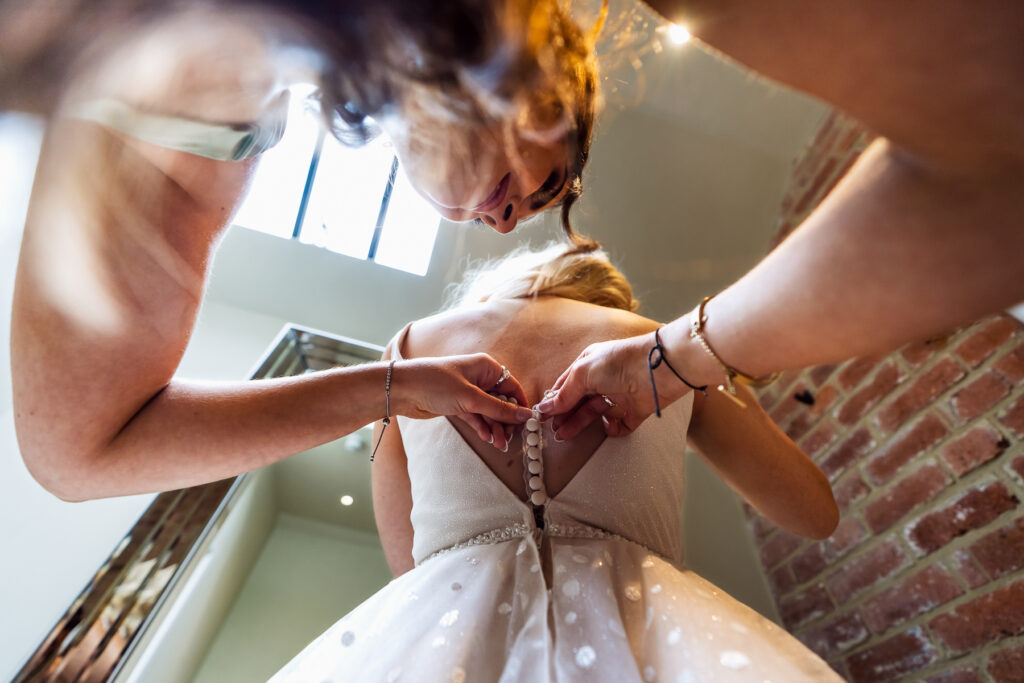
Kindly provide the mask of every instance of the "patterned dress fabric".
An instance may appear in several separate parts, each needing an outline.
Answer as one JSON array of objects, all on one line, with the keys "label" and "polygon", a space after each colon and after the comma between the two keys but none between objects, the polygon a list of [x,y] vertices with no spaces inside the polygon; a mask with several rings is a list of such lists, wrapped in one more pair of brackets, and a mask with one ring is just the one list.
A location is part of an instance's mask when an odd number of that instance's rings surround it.
[{"label": "patterned dress fabric", "polygon": [[[699,683],[709,681],[790,683],[843,680],[792,636],[683,566],[682,550],[683,449],[692,408],[692,396],[670,405],[662,419],[650,418],[629,437],[606,439],[567,485],[553,497],[531,485],[533,500],[524,501],[497,478],[446,418],[423,420],[399,418],[412,488],[415,568],[394,580],[322,634],[270,680],[275,683],[343,681],[559,682],[578,681]],[[537,442],[533,460],[543,463],[544,427],[533,426]]]}]

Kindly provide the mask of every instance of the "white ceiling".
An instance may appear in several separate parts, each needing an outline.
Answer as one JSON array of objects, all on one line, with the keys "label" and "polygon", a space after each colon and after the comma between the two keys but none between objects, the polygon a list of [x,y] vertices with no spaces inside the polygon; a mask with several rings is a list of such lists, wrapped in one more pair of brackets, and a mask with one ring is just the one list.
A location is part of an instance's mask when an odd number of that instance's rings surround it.
[{"label": "white ceiling", "polygon": [[[603,241],[634,285],[649,316],[665,319],[684,313],[702,297],[727,286],[763,256],[771,240],[790,165],[825,116],[825,106],[761,79],[691,43],[648,55],[644,66],[629,87],[610,97],[598,125],[585,180],[585,193],[575,213],[577,228]],[[459,277],[467,259],[498,255],[524,241],[539,242],[557,238],[556,220],[550,216],[518,228],[509,238],[466,225],[442,224],[429,273],[422,278],[245,230],[232,229],[218,255],[208,296],[213,300],[381,345],[407,321],[439,309],[445,285]],[[370,502],[367,436],[361,448],[351,451],[344,439],[275,464],[278,503],[281,510],[355,528],[374,530]],[[340,506],[338,497],[347,493],[356,500],[351,507]],[[633,103],[623,108],[626,89]]]}]

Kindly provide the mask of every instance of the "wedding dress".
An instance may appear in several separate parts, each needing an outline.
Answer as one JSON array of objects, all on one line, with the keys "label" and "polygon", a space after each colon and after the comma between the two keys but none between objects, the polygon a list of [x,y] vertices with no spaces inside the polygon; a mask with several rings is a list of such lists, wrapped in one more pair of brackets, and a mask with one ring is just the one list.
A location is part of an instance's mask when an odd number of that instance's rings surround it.
[{"label": "wedding dress", "polygon": [[537,442],[528,463],[538,478],[530,483],[531,501],[524,501],[501,482],[445,417],[425,420],[398,418],[411,480],[414,569],[398,577],[317,638],[271,679],[273,683],[342,681],[509,682],[580,681],[698,683],[707,681],[792,683],[842,680],[819,658],[783,630],[683,566],[682,545],[683,450],[692,407],[692,395],[671,405],[660,419],[648,419],[631,436],[605,439],[563,490],[548,498],[542,482],[544,427],[528,422],[525,438]]}]

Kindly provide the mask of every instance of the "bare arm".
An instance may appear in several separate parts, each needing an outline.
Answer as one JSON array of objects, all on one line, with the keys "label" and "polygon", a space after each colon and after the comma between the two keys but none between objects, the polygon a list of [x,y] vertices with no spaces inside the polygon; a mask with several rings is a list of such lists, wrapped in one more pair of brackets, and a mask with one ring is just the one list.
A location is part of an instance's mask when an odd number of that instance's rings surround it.
[{"label": "bare arm", "polygon": [[748,406],[744,408],[713,394],[707,399],[695,392],[694,411],[688,436],[690,441],[719,476],[761,513],[776,524],[795,534],[818,539],[829,537],[839,521],[839,513],[829,482],[821,471],[771,420],[746,388],[741,386],[737,390]]},{"label": "bare arm", "polygon": [[[378,531],[387,561],[394,575],[399,576],[414,567],[412,552],[413,540],[413,528],[410,517],[412,508],[411,486],[407,466],[407,458],[397,420],[391,422],[381,437],[382,423],[374,424],[374,443],[381,440],[373,461],[371,473],[374,515]],[[384,355],[385,361],[390,357],[389,348]]]},{"label": "bare arm", "polygon": [[[656,0],[651,4],[665,15],[689,21],[696,36],[765,75],[822,98],[857,117],[884,137],[866,152],[845,179],[792,236],[744,278],[717,297],[710,307],[708,334],[725,360],[754,375],[878,352],[945,332],[1024,300],[1024,232],[1019,228],[1024,188],[1024,52],[1019,48],[1024,19],[1018,2],[886,2],[826,3],[804,0],[765,3],[748,0]],[[670,346],[685,354],[685,325],[677,325]],[[692,352],[687,360],[700,365],[700,355]]]},{"label": "bare arm", "polygon": [[[50,130],[41,159],[19,262],[12,316],[12,373],[16,424],[21,452],[29,470],[44,486],[67,501],[172,489],[217,480],[259,467],[346,434],[382,416],[385,368],[381,365],[335,370],[291,379],[213,384],[172,379],[194,325],[212,251],[245,185],[250,167],[164,150],[122,138],[94,124],[60,121]],[[450,359],[409,361],[396,371],[392,388],[392,412],[411,415],[486,414],[505,423],[521,422],[530,415],[479,390],[494,385],[501,366],[483,354]]]},{"label": "bare arm", "polygon": [[[883,136],[864,153],[844,179],[796,231],[749,273],[708,304],[707,338],[724,361],[754,376],[880,352],[949,331],[1024,300],[1024,232],[1020,226],[1024,178],[1024,51],[1019,49],[1023,17],[1018,2],[887,2],[823,3],[812,0],[651,0],[650,4],[669,19],[685,21],[696,36],[765,75],[815,95],[850,112]],[[652,341],[638,338],[603,348],[601,354],[578,359],[561,378],[558,398],[540,404],[545,414],[570,414],[587,394],[611,394],[626,413],[625,434],[651,413],[645,358]],[[667,356],[693,384],[718,384],[723,378],[719,367],[688,334],[689,316],[682,317],[661,330]],[[667,376],[663,404],[685,394],[686,387]],[[587,425],[584,420],[573,420],[568,438]]]}]

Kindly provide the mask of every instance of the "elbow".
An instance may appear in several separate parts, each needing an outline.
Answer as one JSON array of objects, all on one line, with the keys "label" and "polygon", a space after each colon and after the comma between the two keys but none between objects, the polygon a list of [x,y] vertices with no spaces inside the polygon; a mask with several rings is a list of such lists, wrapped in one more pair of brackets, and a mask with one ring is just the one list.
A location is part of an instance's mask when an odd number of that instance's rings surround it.
[{"label": "elbow", "polygon": [[91,493],[88,485],[87,466],[69,454],[65,454],[65,459],[56,464],[52,459],[33,452],[31,448],[22,448],[22,459],[27,471],[42,488],[64,502],[75,503],[83,502],[100,497]]}]

